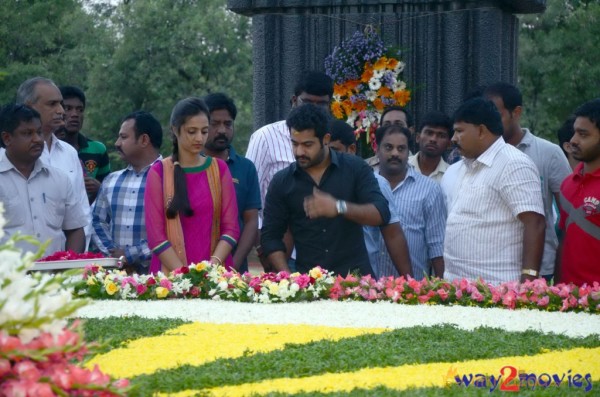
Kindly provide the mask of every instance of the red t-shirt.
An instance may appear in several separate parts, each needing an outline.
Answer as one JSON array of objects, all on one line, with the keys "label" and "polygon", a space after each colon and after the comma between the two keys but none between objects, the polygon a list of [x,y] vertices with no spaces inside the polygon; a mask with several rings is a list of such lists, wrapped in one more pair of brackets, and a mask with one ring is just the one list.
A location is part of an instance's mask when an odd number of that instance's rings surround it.
[{"label": "red t-shirt", "polygon": [[560,220],[559,228],[564,231],[563,250],[561,264],[561,282],[572,283],[579,285],[586,283],[591,284],[595,281],[600,282],[600,169],[590,173],[582,174],[583,163],[580,163],[575,169],[573,173],[566,178],[561,185]]}]

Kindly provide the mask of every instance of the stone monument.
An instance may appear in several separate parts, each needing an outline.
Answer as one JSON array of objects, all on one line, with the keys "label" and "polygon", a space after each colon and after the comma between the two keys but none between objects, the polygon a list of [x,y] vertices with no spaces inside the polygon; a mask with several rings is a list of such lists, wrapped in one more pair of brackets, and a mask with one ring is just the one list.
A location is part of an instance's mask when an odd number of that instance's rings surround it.
[{"label": "stone monument", "polygon": [[299,0],[227,0],[227,7],[234,12],[252,17],[253,31],[253,92],[254,126],[257,128],[268,123],[283,119],[287,116],[296,77],[304,70],[324,70],[324,60],[334,47],[358,30],[363,30],[368,24],[376,28],[386,45],[402,48],[402,58],[407,64],[404,75],[412,94],[409,110],[418,122],[421,115],[431,110],[440,110],[452,115],[467,93],[482,85],[498,81],[516,82],[519,21],[515,14],[544,12],[547,0]]}]

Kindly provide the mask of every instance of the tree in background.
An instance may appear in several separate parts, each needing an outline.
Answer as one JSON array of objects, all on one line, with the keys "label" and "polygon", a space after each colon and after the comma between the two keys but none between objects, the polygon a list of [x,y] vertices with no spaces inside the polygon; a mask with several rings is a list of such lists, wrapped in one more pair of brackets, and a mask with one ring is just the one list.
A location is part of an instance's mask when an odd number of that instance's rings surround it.
[{"label": "tree in background", "polygon": [[14,100],[17,88],[26,79],[39,75],[51,78],[60,83],[68,81],[84,86],[88,75],[98,58],[105,54],[107,39],[106,32],[100,24],[100,20],[85,10],[79,0],[28,1],[6,0],[0,2],[0,102],[5,103]]},{"label": "tree in background", "polygon": [[[83,88],[88,98],[84,131],[89,137],[105,142],[111,153],[123,115],[140,108],[152,112],[163,124],[166,134],[171,109],[178,100],[191,95],[202,96],[211,92],[222,91],[234,98],[239,110],[235,143],[241,153],[245,151],[253,123],[251,118],[252,78],[250,19],[230,12],[225,8],[226,0],[125,0],[120,2],[92,0],[27,0],[2,0],[0,5],[0,99],[2,103],[13,100],[18,85],[28,78],[39,75],[51,78],[59,85],[76,85]],[[115,168],[123,166],[117,156],[110,156]],[[170,153],[169,138],[162,153]]]},{"label": "tree in background", "polygon": [[[95,128],[101,132],[110,147],[114,141],[121,117],[134,110],[143,109],[151,112],[167,127],[171,109],[178,100],[188,96],[202,96],[210,92],[224,91],[235,100],[240,110],[236,130],[240,133],[235,142],[244,153],[251,131],[252,122],[251,115],[252,82],[250,27],[250,19],[229,12],[225,7],[225,0],[130,0],[119,4],[111,17],[111,35],[115,42],[114,51],[109,58],[97,64],[88,77],[90,98],[95,98],[95,104],[89,111],[89,116]],[[170,146],[165,146],[162,153],[170,153]]]},{"label": "tree in background", "polygon": [[600,48],[598,37],[600,37],[600,0],[549,0],[545,14],[523,17],[520,33],[519,64],[519,83],[524,95],[524,118],[523,125],[531,128],[536,134],[556,141],[556,132],[566,118],[581,104],[600,95]]}]

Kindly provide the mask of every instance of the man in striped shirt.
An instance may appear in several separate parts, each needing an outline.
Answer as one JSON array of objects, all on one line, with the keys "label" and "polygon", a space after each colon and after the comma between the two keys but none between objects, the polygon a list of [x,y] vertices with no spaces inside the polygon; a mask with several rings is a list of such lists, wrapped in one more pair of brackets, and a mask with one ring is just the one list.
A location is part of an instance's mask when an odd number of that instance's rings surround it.
[{"label": "man in striped shirt", "polygon": [[128,167],[110,174],[103,181],[92,209],[92,222],[94,230],[93,242],[103,254],[116,258],[125,257],[125,263],[128,268],[139,273],[148,273],[151,254],[147,241],[144,212],[144,196],[147,174],[150,167],[155,161],[160,160],[159,150],[162,143],[162,128],[159,122],[148,112],[139,111],[130,114],[124,118],[115,147],[121,158],[128,163]]},{"label": "man in striped shirt", "polygon": [[457,145],[464,159],[450,166],[442,179],[441,185],[447,198],[448,216],[444,246],[445,278],[451,280],[459,278],[475,279],[480,278],[495,285],[504,282],[538,278],[544,246],[545,222],[539,172],[532,160],[518,149],[504,142],[502,138],[503,128],[500,114],[492,101],[479,97],[468,100],[454,114],[454,135],[451,141]]},{"label": "man in striped shirt", "polygon": [[[376,130],[377,155],[380,166],[379,171],[374,171],[384,177],[392,192],[392,196],[408,246],[413,275],[416,280],[432,274],[432,266],[435,275],[441,277],[444,271],[443,250],[444,235],[446,216],[446,206],[441,188],[435,181],[417,172],[413,167],[408,164],[409,152],[410,130],[402,126],[392,124]],[[372,259],[372,266],[378,276],[398,276],[397,268],[380,240],[379,250],[381,254],[376,259]]]}]

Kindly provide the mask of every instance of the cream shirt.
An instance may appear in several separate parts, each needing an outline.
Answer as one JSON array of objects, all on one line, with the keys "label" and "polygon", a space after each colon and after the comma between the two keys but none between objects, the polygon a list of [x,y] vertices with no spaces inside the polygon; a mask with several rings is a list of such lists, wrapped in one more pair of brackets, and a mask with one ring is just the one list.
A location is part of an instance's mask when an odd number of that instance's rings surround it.
[{"label": "cream shirt", "polygon": [[447,199],[448,216],[444,244],[445,278],[449,280],[464,278],[471,279],[483,278],[487,282],[494,284],[520,280],[522,263],[524,225],[517,217],[520,213],[532,211],[544,215],[539,173],[536,166],[530,158],[517,149],[505,143],[500,137],[482,154],[476,159],[464,159],[450,166],[442,179],[441,186]]},{"label": "cream shirt", "polygon": [[[439,183],[440,183],[443,176],[449,166],[449,164],[445,162],[443,158],[440,158],[440,162],[436,168],[428,177]],[[408,163],[414,167],[416,171],[422,174],[418,162],[418,157],[420,153],[419,151],[414,155],[409,157]]]}]

